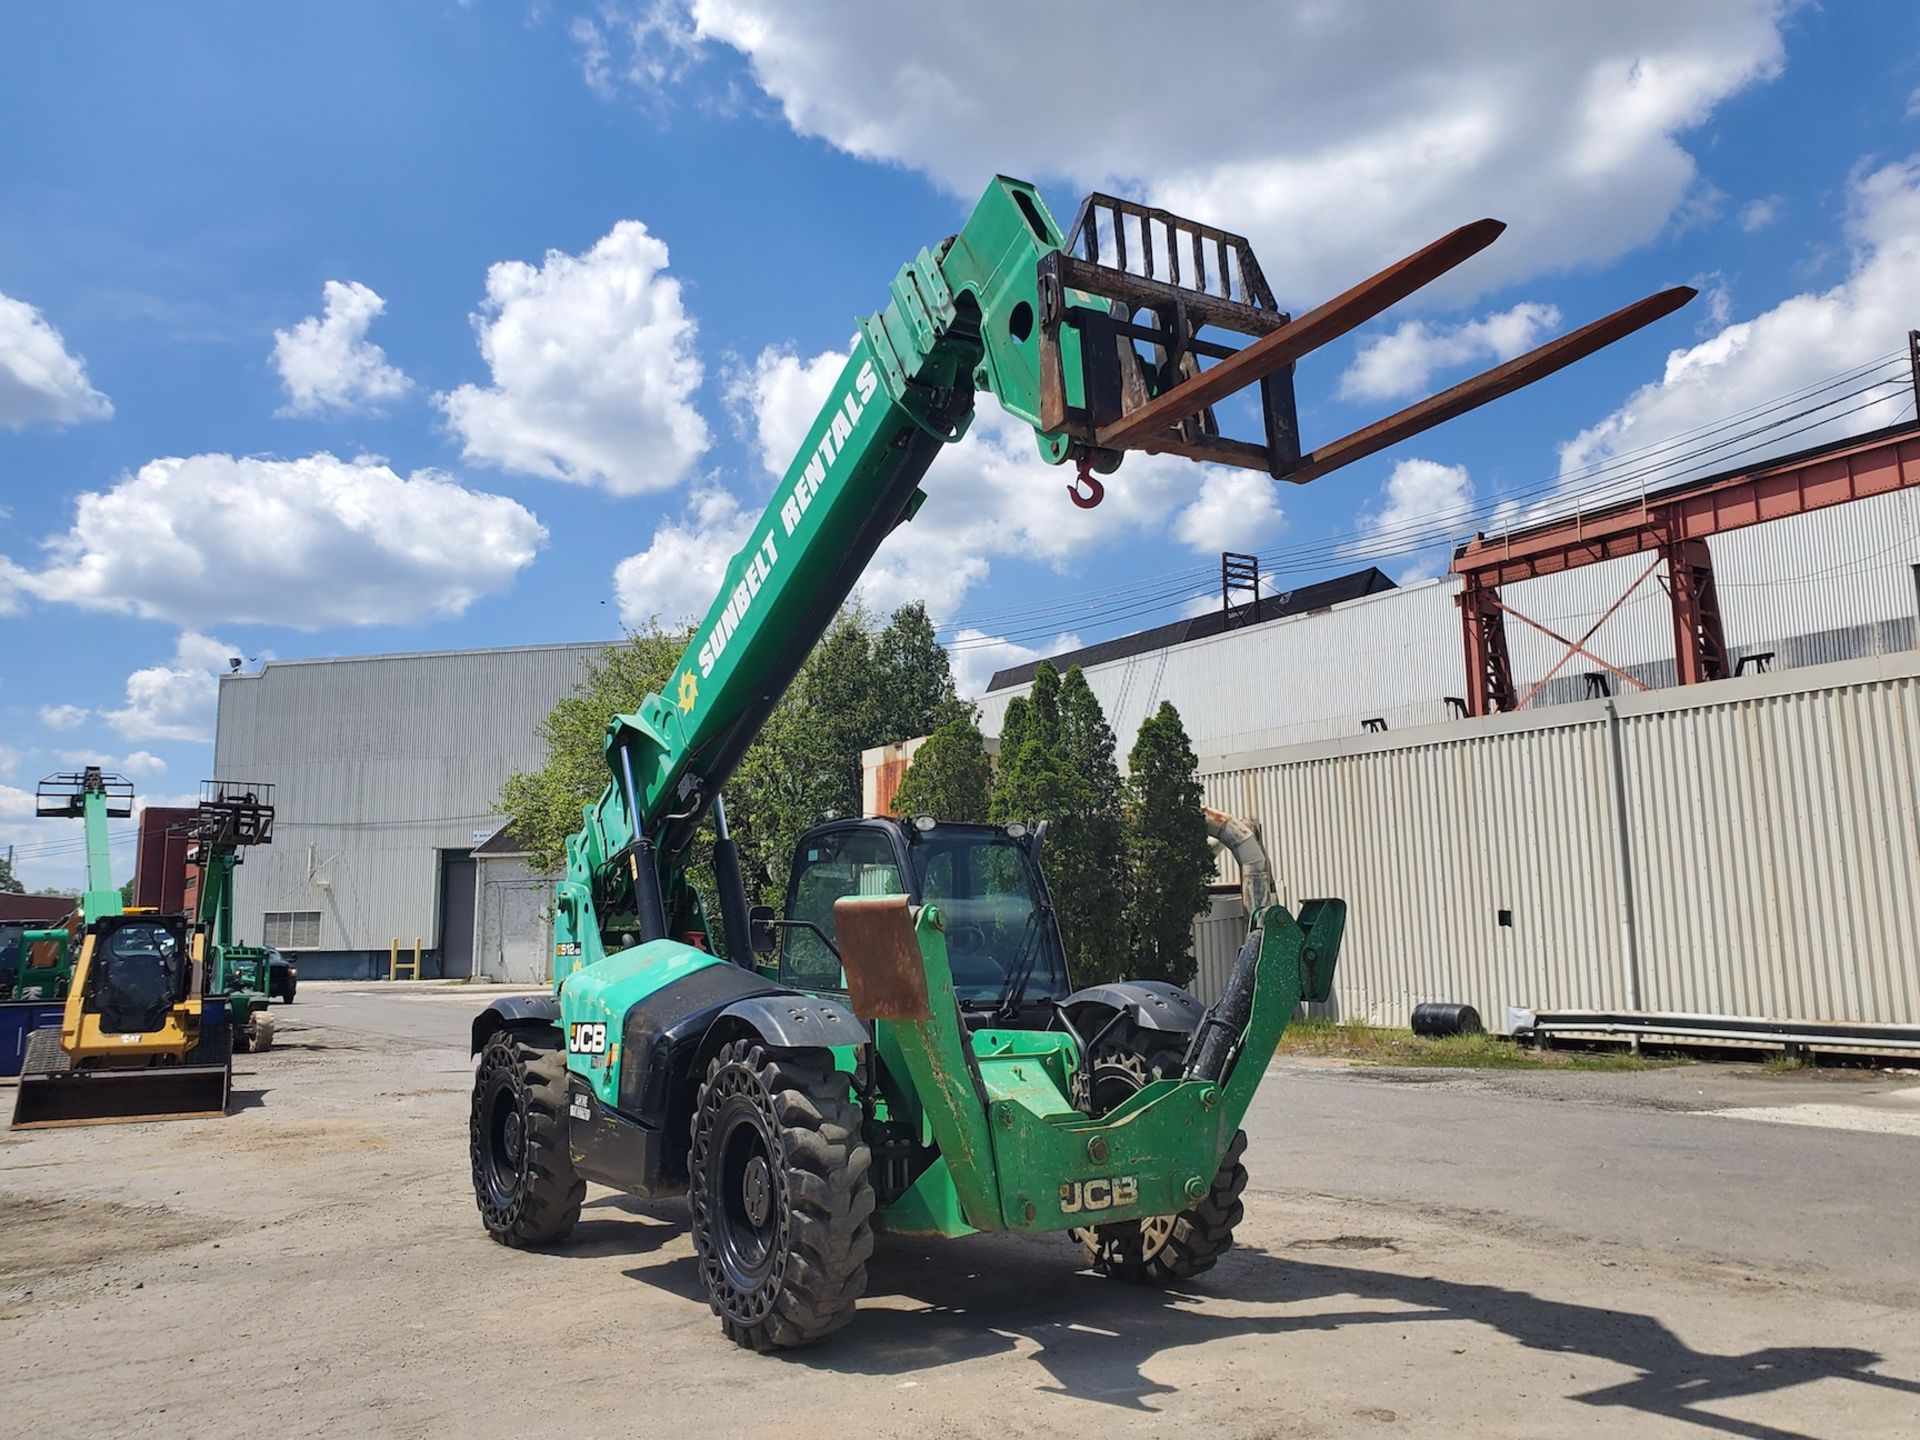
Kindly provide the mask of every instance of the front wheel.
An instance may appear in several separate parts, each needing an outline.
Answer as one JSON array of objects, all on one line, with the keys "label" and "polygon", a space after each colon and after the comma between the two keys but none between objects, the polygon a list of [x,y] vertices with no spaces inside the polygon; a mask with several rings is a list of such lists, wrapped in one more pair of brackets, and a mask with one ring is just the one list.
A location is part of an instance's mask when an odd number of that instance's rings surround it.
[{"label": "front wheel", "polygon": [[771,1051],[756,1041],[737,1041],[713,1058],[697,1097],[689,1162],[692,1235],[710,1304],[730,1339],[757,1352],[808,1344],[847,1324],[865,1284],[865,1266],[873,1248],[870,1152],[861,1135],[861,1111],[851,1098],[849,1076],[833,1069],[830,1051]]},{"label": "front wheel", "polygon": [[[1139,1284],[1163,1286],[1179,1283],[1210,1270],[1233,1243],[1233,1233],[1244,1213],[1241,1197],[1249,1179],[1243,1161],[1247,1142],[1244,1131],[1236,1131],[1205,1195],[1177,1214],[1083,1228],[1072,1232],[1082,1243],[1089,1263],[1107,1277]],[[1181,1056],[1175,1049],[1142,1052],[1117,1046],[1104,1050],[1084,1072],[1075,1099],[1093,1115],[1105,1113],[1151,1080],[1178,1075]]]},{"label": "front wheel", "polygon": [[521,1032],[496,1031],[484,1046],[476,1075],[470,1118],[470,1154],[473,1189],[485,1228],[497,1242],[514,1247],[556,1243],[566,1238],[577,1222],[586,1187],[574,1172],[568,1143],[566,1111],[568,1083],[564,1055],[556,1046],[536,1044]]}]

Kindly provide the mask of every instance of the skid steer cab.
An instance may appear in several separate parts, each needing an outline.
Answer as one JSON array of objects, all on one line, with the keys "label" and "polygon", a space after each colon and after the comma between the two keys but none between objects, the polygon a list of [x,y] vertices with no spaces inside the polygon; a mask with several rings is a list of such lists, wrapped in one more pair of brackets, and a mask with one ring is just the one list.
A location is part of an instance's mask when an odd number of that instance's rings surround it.
[{"label": "skid steer cab", "polygon": [[203,995],[198,943],[185,916],[132,911],[101,917],[86,927],[59,1025],[38,1029],[29,1036],[12,1125],[26,1128],[224,1115],[231,1079],[229,1028],[223,999]]},{"label": "skid steer cab", "polygon": [[507,1245],[558,1244],[573,1229],[588,1179],[648,1198],[686,1192],[707,1297],[730,1337],[758,1349],[804,1344],[845,1324],[862,1289],[875,1230],[950,1238],[978,1231],[1075,1232],[1096,1269],[1122,1280],[1172,1284],[1206,1271],[1230,1245],[1246,1180],[1240,1122],[1282,1030],[1300,1000],[1326,995],[1345,913],[1339,901],[1312,902],[1297,920],[1278,906],[1261,913],[1222,998],[1211,1009],[1172,984],[1138,980],[1073,989],[1042,865],[1043,835],[1026,828],[876,820],[821,825],[798,843],[783,909],[752,911],[750,964],[729,963],[694,945],[664,939],[613,951],[571,971],[571,939],[561,939],[556,994],[496,1003],[473,1026],[477,1068],[470,1133],[475,1196],[488,1232]]}]

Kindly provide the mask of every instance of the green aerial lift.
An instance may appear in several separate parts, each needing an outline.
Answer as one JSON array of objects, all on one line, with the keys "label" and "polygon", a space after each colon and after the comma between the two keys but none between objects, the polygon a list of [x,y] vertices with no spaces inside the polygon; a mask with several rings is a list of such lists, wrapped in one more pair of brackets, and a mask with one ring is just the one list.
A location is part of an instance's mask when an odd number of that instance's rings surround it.
[{"label": "green aerial lift", "polygon": [[[571,840],[554,910],[554,992],[495,1003],[475,1020],[470,1142],[473,1189],[487,1232],[509,1246],[556,1244],[573,1229],[589,1179],[644,1197],[686,1192],[705,1293],[730,1338],[759,1350],[810,1343],[851,1318],[877,1228],[920,1235],[1077,1232],[1094,1267],[1118,1279],[1170,1284],[1205,1271],[1230,1244],[1246,1179],[1240,1121],[1297,1004],[1327,998],[1346,913],[1338,899],[1261,910],[1220,998],[1209,1008],[1170,984],[1134,981],[1073,990],[1042,869],[1043,833],[1026,827],[862,820],[819,826],[799,841],[783,916],[749,908],[720,793],[759,728],[889,532],[916,515],[929,466],[967,427],[980,392],[1032,425],[1042,458],[1075,464],[1074,503],[1092,507],[1127,449],[1165,452],[1307,481],[1551,372],[1684,304],[1691,290],[1658,294],[1327,446],[1302,450],[1293,403],[1293,361],[1355,327],[1493,241],[1498,222],[1470,224],[1298,319],[1280,311],[1244,239],[1152,209],[1096,194],[1064,237],[1031,185],[996,178],[958,234],[901,269],[884,309],[866,318],[840,378],[665,690],[607,724],[608,786]],[[723,961],[710,951],[707,902],[688,881],[693,839],[710,816]],[[1247,389],[1262,440],[1223,435],[1216,407]]]},{"label": "green aerial lift", "polygon": [[196,867],[191,906],[205,968],[207,992],[226,997],[236,1053],[262,1053],[271,1047],[274,1027],[270,1012],[270,956],[264,947],[235,944],[232,934],[233,876],[247,847],[271,842],[273,821],[272,786],[247,782],[206,781],[193,819],[189,863]]}]

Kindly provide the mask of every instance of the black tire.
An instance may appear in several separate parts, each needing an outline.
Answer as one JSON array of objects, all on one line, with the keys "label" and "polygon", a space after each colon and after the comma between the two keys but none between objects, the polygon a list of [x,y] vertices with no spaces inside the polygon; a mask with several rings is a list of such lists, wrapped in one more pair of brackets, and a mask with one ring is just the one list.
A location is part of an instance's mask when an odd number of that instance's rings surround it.
[{"label": "black tire", "polygon": [[475,1080],[470,1117],[471,1176],[477,1205],[488,1234],[499,1243],[513,1247],[555,1244],[565,1239],[578,1221],[586,1186],[573,1169],[567,1134],[567,1071],[556,1033],[543,1045],[523,1031],[497,1030],[483,1048]]},{"label": "black tire", "polygon": [[[1243,1159],[1247,1141],[1244,1131],[1236,1131],[1205,1196],[1178,1214],[1083,1228],[1071,1232],[1081,1241],[1089,1263],[1104,1276],[1136,1284],[1163,1286],[1184,1282],[1207,1271],[1232,1247],[1234,1230],[1243,1217],[1242,1195],[1248,1179]],[[1141,1051],[1117,1046],[1105,1048],[1076,1080],[1076,1103],[1093,1114],[1103,1113],[1150,1081],[1179,1074],[1182,1057],[1178,1050],[1162,1049]]]},{"label": "black tire", "polygon": [[253,1038],[250,1025],[244,1024],[234,1028],[232,1049],[235,1055],[246,1055],[252,1053],[253,1046],[252,1042]]},{"label": "black tire", "polygon": [[862,1113],[851,1097],[850,1077],[833,1069],[830,1051],[771,1051],[756,1041],[736,1041],[713,1057],[697,1096],[689,1161],[692,1234],[708,1300],[729,1339],[760,1352],[809,1344],[849,1322],[866,1283],[866,1263],[873,1250],[870,1150],[861,1135]]}]

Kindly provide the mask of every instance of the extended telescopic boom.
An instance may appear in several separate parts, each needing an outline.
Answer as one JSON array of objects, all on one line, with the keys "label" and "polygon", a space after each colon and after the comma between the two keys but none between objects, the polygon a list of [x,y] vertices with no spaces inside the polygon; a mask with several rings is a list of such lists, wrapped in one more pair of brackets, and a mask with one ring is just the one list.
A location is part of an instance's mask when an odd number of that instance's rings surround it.
[{"label": "extended telescopic boom", "polygon": [[[1552,372],[1686,303],[1692,290],[1667,290],[1339,441],[1303,452],[1293,405],[1292,366],[1300,356],[1346,333],[1489,245],[1504,227],[1494,220],[1467,225],[1296,320],[1280,310],[1244,238],[1100,194],[1084,202],[1072,233],[1063,235],[1032,185],[996,177],[957,236],[919,255],[895,276],[886,308],[866,318],[835,387],[728,573],[666,689],[607,725],[609,785],[569,844],[559,929],[581,965],[601,956],[601,925],[631,915],[641,941],[669,935],[689,843],[767,717],[893,527],[911,519],[925,497],[918,486],[941,448],[964,435],[982,390],[1032,426],[1044,460],[1078,462],[1077,503],[1092,506],[1127,448],[1263,469],[1279,479],[1310,480]],[[1222,436],[1214,407],[1255,386],[1263,441]],[[721,895],[730,953],[747,954],[744,897]],[[721,837],[717,867],[723,890],[739,890],[731,840]]]}]

